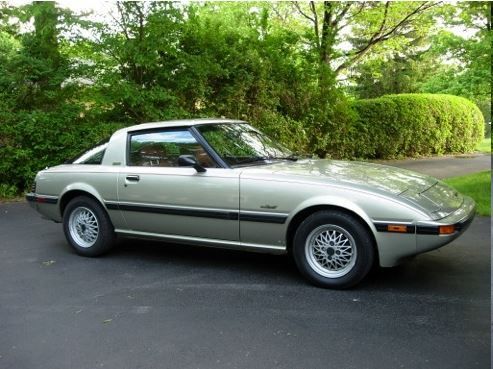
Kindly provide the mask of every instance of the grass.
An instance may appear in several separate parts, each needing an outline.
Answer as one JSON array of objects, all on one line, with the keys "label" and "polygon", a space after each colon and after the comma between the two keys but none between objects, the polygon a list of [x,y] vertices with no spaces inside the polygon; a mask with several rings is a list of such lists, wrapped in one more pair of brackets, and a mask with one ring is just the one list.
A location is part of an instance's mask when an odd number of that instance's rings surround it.
[{"label": "grass", "polygon": [[448,178],[443,181],[448,184],[464,195],[472,197],[475,201],[477,205],[477,211],[479,215],[487,216],[491,216],[491,170],[468,175]]},{"label": "grass", "polygon": [[491,138],[485,138],[476,148],[477,151],[487,153],[491,153]]}]

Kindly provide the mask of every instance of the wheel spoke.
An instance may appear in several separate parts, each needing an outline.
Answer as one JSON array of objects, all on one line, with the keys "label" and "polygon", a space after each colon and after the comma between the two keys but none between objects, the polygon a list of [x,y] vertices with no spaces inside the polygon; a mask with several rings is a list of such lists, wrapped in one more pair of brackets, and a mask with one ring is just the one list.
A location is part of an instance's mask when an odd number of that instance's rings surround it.
[{"label": "wheel spoke", "polygon": [[333,278],[347,274],[354,266],[356,259],[356,246],[354,240],[349,232],[339,226],[333,225],[323,225],[314,230],[311,235],[307,238],[306,245],[306,251],[308,260],[313,269],[320,274]]},{"label": "wheel spoke", "polygon": [[72,211],[69,220],[69,228],[72,239],[76,242],[78,246],[85,248],[92,247],[97,240],[99,233],[99,227],[98,220],[96,216],[93,211],[85,207],[79,207]]}]

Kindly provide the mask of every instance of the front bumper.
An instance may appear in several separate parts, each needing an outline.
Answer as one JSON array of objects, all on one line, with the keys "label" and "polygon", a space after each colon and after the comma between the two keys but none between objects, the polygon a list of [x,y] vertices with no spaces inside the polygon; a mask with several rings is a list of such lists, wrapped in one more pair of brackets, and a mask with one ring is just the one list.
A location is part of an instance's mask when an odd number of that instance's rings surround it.
[{"label": "front bumper", "polygon": [[[474,201],[470,197],[464,196],[464,202],[460,208],[448,216],[437,221],[424,221],[416,223],[416,240],[417,254],[439,248],[451,242],[460,236],[469,226],[473,221],[476,211],[476,206]],[[439,226],[453,226],[455,231],[450,234],[439,234]]]},{"label": "front bumper", "polygon": [[[378,246],[379,260],[380,266],[385,267],[391,267],[401,263],[413,256],[422,253],[439,248],[451,242],[464,233],[473,220],[475,215],[475,203],[471,198],[464,196],[464,200],[460,208],[442,219],[434,221],[419,221],[411,223],[406,223],[407,233],[394,233],[386,231],[386,225],[393,222],[381,222],[375,223],[377,233],[375,234]],[[440,227],[444,226],[454,226],[454,232],[449,234],[440,234]]]}]

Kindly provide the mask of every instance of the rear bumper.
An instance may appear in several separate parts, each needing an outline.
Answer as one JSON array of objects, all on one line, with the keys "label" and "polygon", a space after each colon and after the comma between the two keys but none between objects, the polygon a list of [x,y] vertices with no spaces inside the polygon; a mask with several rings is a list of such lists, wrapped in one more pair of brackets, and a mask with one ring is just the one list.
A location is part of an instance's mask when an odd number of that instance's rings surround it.
[{"label": "rear bumper", "polygon": [[45,195],[41,195],[33,193],[27,193],[26,196],[26,200],[31,204],[37,203],[56,204],[58,203],[58,198],[57,196]]},{"label": "rear bumper", "polygon": [[56,196],[46,195],[42,195],[34,193],[28,193],[25,197],[30,206],[41,214],[43,218],[57,221],[60,218],[58,210],[58,202],[59,198]]}]

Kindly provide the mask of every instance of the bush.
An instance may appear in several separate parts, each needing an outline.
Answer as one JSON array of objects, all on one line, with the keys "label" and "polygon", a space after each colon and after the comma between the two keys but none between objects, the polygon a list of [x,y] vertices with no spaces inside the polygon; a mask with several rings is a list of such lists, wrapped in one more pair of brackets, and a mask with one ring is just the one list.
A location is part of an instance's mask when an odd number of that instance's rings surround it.
[{"label": "bush", "polygon": [[484,137],[484,120],[480,110],[474,103],[464,98],[450,95],[420,94],[401,94],[399,95],[387,95],[380,98],[356,101],[353,106],[357,113],[357,118],[353,132],[353,140],[358,143],[354,153],[355,157],[384,159],[402,157],[415,157],[424,155],[471,152]]},{"label": "bush", "polygon": [[265,109],[256,109],[256,111],[251,113],[247,119],[248,122],[278,142],[280,142],[286,147],[295,152],[303,152],[307,144],[308,139],[302,122],[297,121],[273,111]]},{"label": "bush", "polygon": [[29,111],[20,111],[10,115],[10,119],[0,120],[0,182],[17,188],[20,192],[28,188],[37,171],[49,166],[61,164],[98,142],[107,137],[115,130],[121,126],[116,124],[100,123],[84,119],[83,109],[76,106],[65,106],[64,108],[48,112],[37,110]]},{"label": "bush", "polygon": [[0,183],[0,200],[2,199],[6,199],[13,198],[18,195],[18,190],[15,186],[3,183]]},{"label": "bush", "polygon": [[491,136],[491,99],[476,99],[475,102],[478,107],[482,113],[485,121],[485,133],[484,137],[486,138],[490,138]]}]

